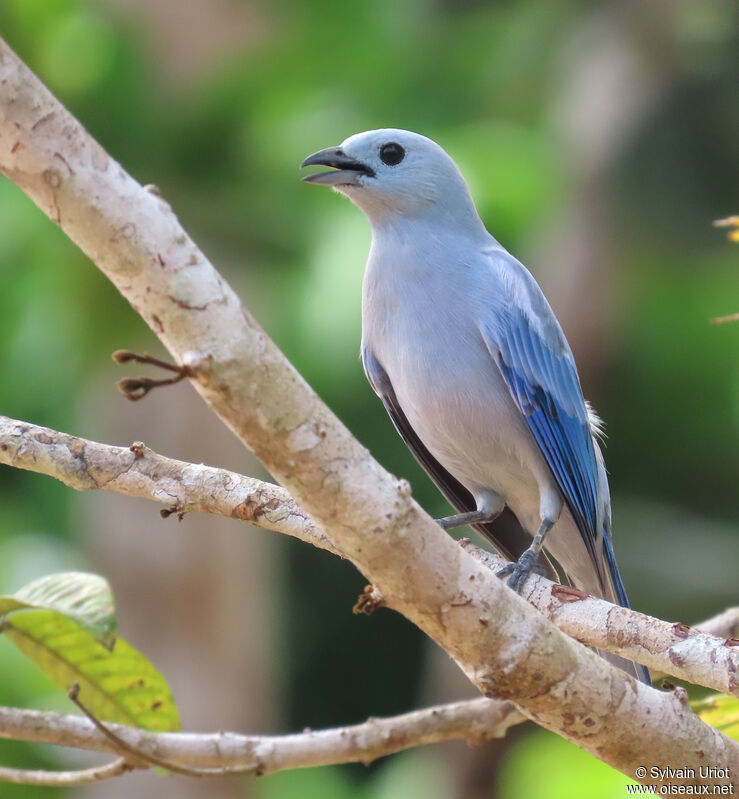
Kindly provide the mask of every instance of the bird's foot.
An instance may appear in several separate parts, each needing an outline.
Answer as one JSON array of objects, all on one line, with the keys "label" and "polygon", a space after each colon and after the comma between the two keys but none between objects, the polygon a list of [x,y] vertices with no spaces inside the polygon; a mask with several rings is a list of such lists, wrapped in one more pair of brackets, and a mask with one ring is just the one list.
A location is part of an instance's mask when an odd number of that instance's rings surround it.
[{"label": "bird's foot", "polygon": [[498,577],[503,577],[508,576],[507,585],[512,588],[515,592],[520,594],[528,577],[535,568],[538,562],[539,552],[529,547],[523,552],[518,561],[507,564],[504,568],[497,572]]}]

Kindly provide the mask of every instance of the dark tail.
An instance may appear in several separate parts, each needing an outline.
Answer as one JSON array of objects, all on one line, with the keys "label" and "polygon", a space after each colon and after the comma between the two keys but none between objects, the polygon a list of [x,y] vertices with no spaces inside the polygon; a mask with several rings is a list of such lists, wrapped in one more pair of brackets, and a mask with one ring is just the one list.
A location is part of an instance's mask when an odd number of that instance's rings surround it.
[{"label": "dark tail", "polygon": [[[603,537],[603,546],[613,597],[621,607],[631,608],[616,562],[610,539],[610,535],[606,532]],[[621,669],[647,685],[652,685],[648,669],[642,665],[625,659],[616,655],[598,650],[600,654],[606,659]]]}]

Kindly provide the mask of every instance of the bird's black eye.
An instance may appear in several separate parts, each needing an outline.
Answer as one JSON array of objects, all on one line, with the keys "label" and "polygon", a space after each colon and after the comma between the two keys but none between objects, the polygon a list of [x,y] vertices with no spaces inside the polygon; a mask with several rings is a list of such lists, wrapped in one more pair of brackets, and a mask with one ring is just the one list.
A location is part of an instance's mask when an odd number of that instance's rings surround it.
[{"label": "bird's black eye", "polygon": [[390,142],[382,146],[379,153],[382,161],[387,165],[394,166],[400,163],[403,159],[405,155],[405,151],[402,146],[394,142]]}]

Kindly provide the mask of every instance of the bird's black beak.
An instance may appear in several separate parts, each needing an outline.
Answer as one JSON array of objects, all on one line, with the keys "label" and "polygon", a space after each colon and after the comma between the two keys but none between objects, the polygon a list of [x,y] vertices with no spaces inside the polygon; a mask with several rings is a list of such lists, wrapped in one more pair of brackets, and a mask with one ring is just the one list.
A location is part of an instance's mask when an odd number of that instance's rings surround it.
[{"label": "bird's black beak", "polygon": [[337,171],[321,172],[303,177],[304,182],[320,185],[328,185],[332,186],[356,184],[359,178],[363,175],[372,177],[375,173],[371,168],[348,156],[338,146],[321,150],[307,157],[301,164],[301,168],[317,165],[332,167]]}]

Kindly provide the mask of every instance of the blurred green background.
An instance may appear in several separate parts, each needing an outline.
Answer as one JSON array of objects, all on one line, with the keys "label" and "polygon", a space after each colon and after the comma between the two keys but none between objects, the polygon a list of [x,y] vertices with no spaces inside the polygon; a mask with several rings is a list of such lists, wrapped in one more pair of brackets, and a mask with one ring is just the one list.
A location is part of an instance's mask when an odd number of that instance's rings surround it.
[{"label": "blurred green background", "polygon": [[[536,273],[562,322],[580,366],[585,392],[605,419],[618,560],[634,606],[667,619],[695,622],[736,603],[739,389],[739,325],[710,326],[710,318],[739,310],[739,251],[710,222],[739,210],[739,7],[730,0],[570,1],[379,0],[369,3],[284,0],[5,0],[0,7],[0,32],[111,154],[142,183],[156,183],[186,227],[301,372],[388,469],[411,480],[417,499],[438,516],[445,505],[404,448],[364,379],[358,358],[360,283],[370,235],[364,216],[343,199],[300,183],[297,166],[304,156],[360,130],[385,126],[411,128],[438,140],[460,164],[489,230]],[[349,565],[299,543],[220,519],[161,520],[154,505],[109,495],[78,495],[49,479],[4,468],[0,468],[0,592],[8,593],[34,577],[65,568],[96,570],[109,578],[116,593],[122,634],[151,657],[169,678],[186,728],[276,732],[351,722],[474,694],[462,676],[415,628],[388,611],[357,619],[350,609],[364,581]],[[134,371],[113,365],[108,354],[119,346],[163,353],[156,339],[95,268],[20,191],[3,178],[0,194],[0,413],[117,445],[140,439],[162,453],[266,476],[184,384],[131,406],[114,389],[115,380]],[[212,782],[138,775],[65,795],[289,798],[554,797],[624,797],[625,778],[547,732],[522,726],[500,741],[473,750],[460,743],[409,752],[371,767],[345,767]],[[0,704],[70,710],[69,704],[5,641],[0,639]],[[45,768],[82,766],[96,761],[79,754],[0,740],[1,764]],[[62,791],[0,785],[0,797],[64,795]]]}]

